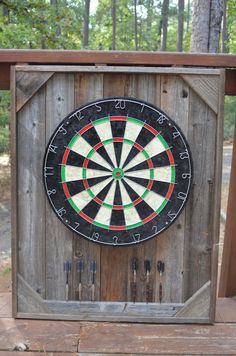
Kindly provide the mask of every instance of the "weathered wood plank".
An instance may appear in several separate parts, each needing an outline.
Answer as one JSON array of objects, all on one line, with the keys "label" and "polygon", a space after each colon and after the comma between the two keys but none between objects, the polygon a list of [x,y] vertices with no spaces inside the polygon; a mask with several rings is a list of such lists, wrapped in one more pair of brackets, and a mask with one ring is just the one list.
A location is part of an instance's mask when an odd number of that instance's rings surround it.
[{"label": "weathered wood plank", "polygon": [[18,173],[17,158],[17,139],[16,141],[17,133],[16,108],[15,78],[15,67],[11,66],[11,121],[10,126],[11,134],[10,138],[11,146],[11,245],[12,267],[12,313],[15,317],[17,310],[17,285],[18,251],[18,217],[17,212],[18,184],[17,171]]},{"label": "weathered wood plank", "polygon": [[[101,246],[101,301],[126,301],[128,297],[127,282],[128,260],[128,255],[129,247],[122,247],[122,249],[116,247],[108,246]],[[104,97],[124,96],[129,95],[130,91],[130,83],[132,76],[131,74],[121,74],[113,73],[115,74],[104,73]]]},{"label": "weathered wood plank", "polygon": [[168,67],[160,67],[150,66],[146,67],[134,66],[108,66],[103,64],[95,65],[96,66],[90,65],[33,65],[29,66],[21,65],[16,65],[16,71],[25,72],[33,71],[38,72],[52,72],[69,72],[73,73],[80,72],[93,72],[97,73],[101,72],[114,73],[123,73],[156,74],[188,74],[199,75],[203,74],[208,75],[214,75],[220,74],[220,70],[208,68],[204,68]]},{"label": "weathered wood plank", "polygon": [[217,54],[189,53],[158,52],[132,51],[99,51],[89,50],[85,51],[69,50],[47,50],[1,49],[0,56],[0,62],[11,63],[58,63],[62,64],[67,63],[93,63],[121,65],[131,64],[134,65],[179,65],[208,67],[235,68],[235,55],[229,54]]},{"label": "weathered wood plank", "polygon": [[[45,263],[46,267],[46,299],[66,299],[66,293],[65,286],[66,284],[66,275],[63,270],[64,261],[68,260],[72,261],[72,241],[73,235],[58,219],[47,200],[46,203],[46,258]],[[47,102],[46,109],[46,143],[55,129],[65,116],[74,109],[74,76],[71,74],[56,73],[46,84],[46,98]],[[71,299],[72,291],[72,282],[71,275],[70,273],[69,288],[69,296]]]},{"label": "weathered wood plank", "polygon": [[61,301],[54,301],[45,301],[45,307],[49,309],[51,313],[55,314],[68,315],[77,315],[79,320],[93,320],[93,318],[100,318],[100,320],[114,320],[133,321],[142,319],[146,321],[152,321],[157,320],[164,317],[169,318],[175,315],[183,306],[183,304],[179,304],[173,303],[169,304],[163,303],[162,304],[156,303],[133,303],[111,302],[75,302],[71,301],[67,302]]},{"label": "weathered wood plank", "polygon": [[18,237],[18,252],[19,256],[18,271],[29,285],[43,297],[45,296],[45,197],[42,179],[42,170],[45,142],[45,88],[41,88],[28,102],[28,104],[21,109],[17,116],[18,129],[17,132],[17,161],[18,173],[17,180],[18,191],[17,195]]},{"label": "weathered wood plank", "polygon": [[[234,355],[236,346],[236,325],[232,324],[217,324],[212,326],[192,325],[152,325],[101,323],[86,323],[54,321],[43,321],[4,319],[4,323],[0,323],[0,342],[1,348],[6,356],[8,350],[12,350],[15,344],[19,342],[24,342],[30,347],[28,352],[36,352],[42,350],[47,353],[52,352],[59,352],[68,354],[77,352],[87,354],[125,354],[159,355],[164,354],[170,355],[183,354],[192,354],[199,355],[203,354],[224,355]],[[68,336],[62,339],[62,335]]]},{"label": "weathered wood plank", "polygon": [[[75,263],[80,260],[84,260],[85,270],[82,275],[82,300],[92,300],[92,276],[90,268],[91,261],[96,261],[97,268],[95,280],[94,300],[100,300],[100,275],[101,271],[100,262],[100,251],[101,247],[97,244],[90,242],[77,235],[74,235],[73,244],[73,248],[74,254],[73,258]],[[75,106],[78,107],[94,100],[99,99],[103,97],[103,73],[76,73],[75,76]],[[73,275],[74,291],[74,295],[75,299],[79,299],[79,295],[78,290],[79,285],[78,274],[74,268]]]},{"label": "weathered wood plank", "polygon": [[[158,282],[162,282],[163,288],[163,300],[166,302],[183,302],[183,270],[184,248],[184,242],[187,237],[185,233],[185,211],[183,211],[176,222],[165,232],[160,235],[158,239],[157,250],[158,248],[159,257],[165,264],[165,271],[162,277],[158,276]],[[188,133],[187,126],[188,128],[189,113],[188,109],[189,101],[189,91],[188,87],[178,75],[163,75],[161,78],[161,108],[173,119],[183,132],[187,138]]]},{"label": "weathered wood plank", "polygon": [[[28,351],[35,352],[41,351],[48,352],[65,352],[68,354],[72,352],[77,352],[78,342],[80,331],[80,323],[71,323],[60,321],[45,321],[31,320],[30,322],[27,320],[16,320],[9,318],[0,323],[0,350],[13,350],[16,344],[21,343],[25,343],[29,349]],[[67,335],[67,338],[62,336]],[[23,353],[28,355],[28,352]]]},{"label": "weathered wood plank", "polygon": [[18,274],[18,311],[20,312],[24,312],[26,311],[30,313],[49,313],[50,311],[46,304],[44,304],[43,300],[39,294],[33,290],[20,274]]},{"label": "weathered wood plank", "polygon": [[16,110],[19,111],[28,101],[46,82],[53,74],[53,72],[52,71],[48,72],[41,72],[40,75],[36,72],[32,71],[28,72],[17,72],[16,77],[16,95],[17,101]]},{"label": "weathered wood plank", "polygon": [[213,243],[213,212],[212,207],[214,207],[214,191],[220,187],[215,185],[215,174],[216,154],[214,149],[216,142],[216,126],[217,122],[215,114],[207,105],[195,92],[190,89],[188,136],[188,141],[191,148],[192,156],[194,164],[194,172],[193,185],[186,211],[186,220],[185,224],[186,232],[189,237],[185,244],[185,262],[184,267],[185,289],[184,293],[185,300],[189,298],[211,278],[211,258]]},{"label": "weathered wood plank", "polygon": [[175,317],[182,317],[187,318],[196,317],[196,315],[203,318],[207,318],[209,315],[211,287],[211,282],[209,281],[198,290],[184,305],[175,315]]},{"label": "weathered wood plank", "polygon": [[219,217],[221,213],[221,195],[222,177],[223,151],[224,129],[224,94],[225,74],[225,70],[221,70],[218,92],[218,111],[216,133],[216,153],[215,184],[216,188],[214,192],[214,203],[213,228],[213,240],[212,242],[213,246],[211,260],[211,280],[212,286],[211,291],[210,316],[210,320],[212,323],[215,319],[215,313],[217,293],[218,283],[218,258],[219,248],[220,226],[220,221]]},{"label": "weathered wood plank", "polygon": [[198,94],[200,98],[202,98],[213,111],[217,114],[218,110],[218,102],[219,80],[219,75],[210,76],[206,75],[203,75],[199,73],[200,74],[196,76],[190,75],[182,75],[182,77],[194,91]]},{"label": "weathered wood plank", "polygon": [[114,350],[121,353],[142,354],[140,355],[150,354],[181,355],[185,354],[190,355],[211,355],[231,355],[235,354],[236,340],[235,325],[216,325],[212,326],[182,325],[154,325],[110,324],[83,323],[79,348],[80,352],[114,353]]}]

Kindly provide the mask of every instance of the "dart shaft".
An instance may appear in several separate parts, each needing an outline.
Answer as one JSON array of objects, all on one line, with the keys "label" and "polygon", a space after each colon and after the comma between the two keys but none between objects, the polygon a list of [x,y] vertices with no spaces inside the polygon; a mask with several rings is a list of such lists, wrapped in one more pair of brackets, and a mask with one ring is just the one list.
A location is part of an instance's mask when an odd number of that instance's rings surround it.
[{"label": "dart shaft", "polygon": [[65,290],[65,298],[67,302],[69,299],[69,287],[68,283],[66,283]]},{"label": "dart shaft", "polygon": [[93,282],[91,289],[91,300],[94,301],[95,301],[95,285]]}]

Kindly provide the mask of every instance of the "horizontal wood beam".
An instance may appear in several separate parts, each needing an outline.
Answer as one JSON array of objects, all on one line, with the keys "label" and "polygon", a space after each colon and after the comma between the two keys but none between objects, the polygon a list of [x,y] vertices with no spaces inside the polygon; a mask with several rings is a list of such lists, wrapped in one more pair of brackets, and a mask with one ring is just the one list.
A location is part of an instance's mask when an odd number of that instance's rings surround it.
[{"label": "horizontal wood beam", "polygon": [[34,63],[52,63],[57,64],[61,63],[65,64],[67,63],[102,64],[145,65],[178,65],[210,67],[218,67],[225,68],[236,67],[236,55],[226,54],[214,54],[192,53],[161,52],[121,51],[86,51],[64,50],[24,50],[2,49],[0,52],[0,62],[15,63],[25,62]]},{"label": "horizontal wood beam", "polygon": [[10,90],[10,64],[8,63],[0,63],[0,90]]},{"label": "horizontal wood beam", "polygon": [[[226,54],[212,54],[192,53],[158,52],[141,52],[109,51],[91,51],[47,50],[26,50],[22,49],[18,50],[8,49],[2,49],[0,52],[0,90],[10,90],[10,65],[25,63],[34,64],[96,64],[119,65],[125,65],[160,66],[180,66],[203,67],[209,67],[228,68],[226,72],[226,76],[225,95],[236,95],[236,55]],[[230,69],[235,67],[235,71]]]},{"label": "horizontal wood beam", "polygon": [[225,95],[234,96],[236,96],[236,69],[226,69],[225,86]]}]

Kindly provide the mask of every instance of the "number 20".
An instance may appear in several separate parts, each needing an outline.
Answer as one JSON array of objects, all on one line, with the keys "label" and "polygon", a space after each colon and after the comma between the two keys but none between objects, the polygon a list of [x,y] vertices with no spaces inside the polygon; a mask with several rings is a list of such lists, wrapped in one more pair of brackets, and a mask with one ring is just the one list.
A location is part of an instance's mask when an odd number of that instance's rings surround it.
[{"label": "number 20", "polygon": [[123,100],[116,100],[115,108],[118,109],[123,109],[121,110],[125,109],[126,105],[126,102]]}]

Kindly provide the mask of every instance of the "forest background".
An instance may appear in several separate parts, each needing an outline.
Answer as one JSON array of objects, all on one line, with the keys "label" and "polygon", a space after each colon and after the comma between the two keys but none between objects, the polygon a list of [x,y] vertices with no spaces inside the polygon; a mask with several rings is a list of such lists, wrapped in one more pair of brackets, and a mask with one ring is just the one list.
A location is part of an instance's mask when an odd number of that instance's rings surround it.
[{"label": "forest background", "polygon": [[[193,51],[210,52],[236,53],[236,0],[0,0],[0,48],[34,49],[117,50],[185,52]],[[8,152],[9,148],[10,92],[6,91],[0,91],[0,153]],[[227,141],[232,140],[234,130],[236,101],[236,97],[225,97],[225,115],[224,136]],[[213,38],[209,39],[212,31]]]}]

